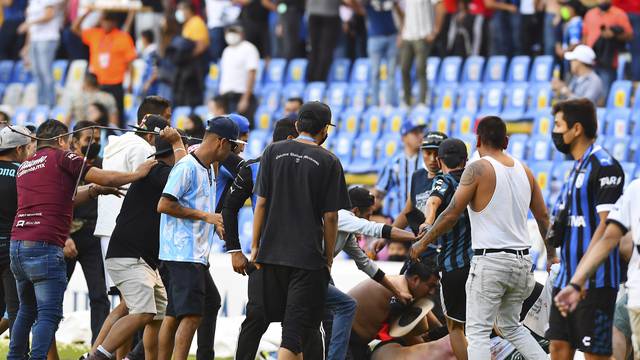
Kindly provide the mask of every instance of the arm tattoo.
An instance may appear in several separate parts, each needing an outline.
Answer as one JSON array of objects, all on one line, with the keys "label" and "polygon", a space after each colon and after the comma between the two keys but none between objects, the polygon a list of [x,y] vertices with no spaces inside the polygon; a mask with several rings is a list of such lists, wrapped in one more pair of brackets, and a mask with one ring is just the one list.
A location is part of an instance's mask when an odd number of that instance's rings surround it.
[{"label": "arm tattoo", "polygon": [[467,166],[464,171],[459,184],[467,186],[472,184],[479,178],[483,175],[483,168],[479,161],[475,161]]}]

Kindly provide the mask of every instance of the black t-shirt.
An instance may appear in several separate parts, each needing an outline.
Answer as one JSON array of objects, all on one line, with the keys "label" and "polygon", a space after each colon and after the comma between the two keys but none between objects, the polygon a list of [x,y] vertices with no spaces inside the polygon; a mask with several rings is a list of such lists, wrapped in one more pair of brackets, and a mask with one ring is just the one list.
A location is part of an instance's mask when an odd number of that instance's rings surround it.
[{"label": "black t-shirt", "polygon": [[261,238],[257,262],[262,263],[289,266],[302,269],[317,270],[326,266],[327,262],[324,250],[323,217],[325,213],[351,208],[342,166],[337,157],[322,147],[293,140],[288,140],[271,144],[264,151],[256,184],[255,193],[267,200],[266,216]]},{"label": "black t-shirt", "polygon": [[262,5],[261,0],[250,0],[250,2],[242,8],[240,18],[244,21],[265,23],[268,22],[270,11]]},{"label": "black t-shirt", "polygon": [[158,263],[160,215],[156,209],[172,167],[162,162],[158,162],[151,170],[146,177],[131,184],[128,190],[120,212],[116,220],[116,224],[110,240],[106,258],[141,258],[149,265],[155,269]]},{"label": "black t-shirt", "polygon": [[12,227],[17,210],[17,202],[16,173],[20,163],[0,160],[0,239],[5,238],[10,238]]}]

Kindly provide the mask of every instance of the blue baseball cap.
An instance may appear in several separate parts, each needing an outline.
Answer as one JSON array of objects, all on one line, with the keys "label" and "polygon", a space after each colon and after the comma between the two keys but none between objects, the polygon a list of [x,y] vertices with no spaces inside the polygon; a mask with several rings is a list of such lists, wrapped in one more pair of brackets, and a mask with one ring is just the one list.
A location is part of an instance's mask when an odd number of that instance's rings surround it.
[{"label": "blue baseball cap", "polygon": [[207,127],[206,132],[213,133],[221,137],[237,144],[247,144],[244,141],[238,140],[239,134],[239,129],[237,124],[228,116],[220,116],[210,119],[207,123]]},{"label": "blue baseball cap", "polygon": [[403,123],[401,127],[401,135],[403,136],[416,129],[426,127],[426,124],[422,119],[418,118],[413,119],[409,118],[403,122]]},{"label": "blue baseball cap", "polygon": [[249,121],[246,117],[239,114],[233,113],[232,113],[227,116],[236,123],[239,129],[239,133],[242,134],[248,133],[250,130],[250,125]]}]

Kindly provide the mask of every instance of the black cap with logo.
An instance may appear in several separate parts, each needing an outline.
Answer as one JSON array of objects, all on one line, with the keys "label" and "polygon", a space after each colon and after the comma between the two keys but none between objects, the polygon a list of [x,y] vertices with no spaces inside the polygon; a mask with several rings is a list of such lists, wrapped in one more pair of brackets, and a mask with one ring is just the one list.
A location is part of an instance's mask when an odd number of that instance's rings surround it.
[{"label": "black cap with logo", "polygon": [[316,101],[311,101],[303,104],[298,113],[298,120],[306,119],[311,120],[315,122],[320,122],[324,125],[336,126],[331,124],[331,120],[332,116],[330,107],[322,102]]},{"label": "black cap with logo", "polygon": [[443,141],[447,139],[447,135],[441,132],[435,131],[429,131],[424,135],[422,144],[421,145],[421,149],[438,149]]}]

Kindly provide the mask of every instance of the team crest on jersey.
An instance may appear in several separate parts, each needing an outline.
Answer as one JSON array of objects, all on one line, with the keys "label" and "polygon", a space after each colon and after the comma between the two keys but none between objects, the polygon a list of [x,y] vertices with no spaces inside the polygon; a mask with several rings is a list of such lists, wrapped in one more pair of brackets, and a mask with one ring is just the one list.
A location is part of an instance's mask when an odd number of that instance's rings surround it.
[{"label": "team crest on jersey", "polygon": [[585,174],[581,172],[577,175],[575,185],[577,189],[579,189],[583,186],[584,182]]}]

